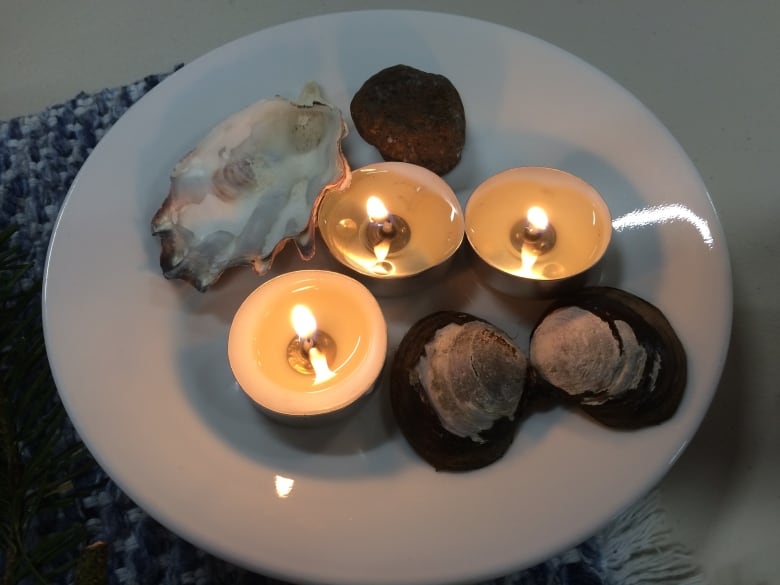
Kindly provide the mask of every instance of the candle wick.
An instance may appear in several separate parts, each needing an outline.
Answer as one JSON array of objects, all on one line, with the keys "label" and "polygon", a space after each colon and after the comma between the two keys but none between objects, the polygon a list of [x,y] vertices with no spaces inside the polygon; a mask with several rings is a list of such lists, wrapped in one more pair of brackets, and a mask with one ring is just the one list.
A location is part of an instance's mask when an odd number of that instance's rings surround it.
[{"label": "candle wick", "polygon": [[381,223],[381,230],[382,234],[388,237],[394,237],[396,230],[391,218],[389,217]]},{"label": "candle wick", "polygon": [[382,261],[386,257],[403,249],[409,242],[411,233],[408,223],[400,216],[390,214],[383,218],[378,218],[370,217],[364,233],[363,240],[368,249],[376,254],[378,246],[384,250],[384,255],[378,260]]},{"label": "candle wick", "polygon": [[398,234],[393,216],[389,215],[383,219],[371,219],[370,222],[375,232],[374,238],[380,241],[394,238]]},{"label": "candle wick", "polygon": [[525,227],[524,235],[525,239],[534,242],[538,240],[544,235],[545,229],[541,229],[531,225]]},{"label": "candle wick", "polygon": [[321,367],[320,363],[332,364],[336,354],[336,347],[334,339],[324,331],[318,329],[310,334],[293,336],[287,347],[287,362],[297,372],[307,375],[315,374],[317,368]]},{"label": "candle wick", "polygon": [[548,224],[544,227],[536,226],[526,219],[518,222],[513,226],[510,232],[510,239],[513,246],[518,252],[525,252],[538,256],[548,252],[555,246],[556,240],[556,233],[552,224]]},{"label": "candle wick", "polygon": [[304,337],[300,338],[300,346],[301,352],[308,360],[308,355],[311,350],[315,347],[315,341],[313,336],[308,337]]}]

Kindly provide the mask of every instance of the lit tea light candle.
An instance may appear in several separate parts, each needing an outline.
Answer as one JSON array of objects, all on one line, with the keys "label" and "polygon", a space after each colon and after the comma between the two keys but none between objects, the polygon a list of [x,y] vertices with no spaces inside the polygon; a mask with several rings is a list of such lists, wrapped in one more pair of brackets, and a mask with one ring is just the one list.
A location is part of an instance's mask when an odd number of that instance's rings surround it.
[{"label": "lit tea light candle", "polygon": [[372,165],[353,171],[351,186],[347,190],[326,196],[319,209],[318,218],[320,233],[332,256],[377,294],[393,294],[397,292],[408,292],[411,281],[425,275],[430,276],[433,269],[444,269],[462,241],[464,232],[463,214],[456,196],[444,180],[425,168],[405,163],[386,162]]},{"label": "lit tea light candle", "polygon": [[536,296],[549,296],[583,284],[607,249],[611,238],[611,217],[608,207],[598,192],[582,179],[560,170],[541,167],[523,167],[506,170],[488,179],[473,192],[466,206],[466,236],[475,255],[475,266],[489,285],[508,294]]},{"label": "lit tea light candle", "polygon": [[298,423],[314,420],[320,421],[342,412],[372,389],[384,365],[387,346],[387,330],[385,321],[376,299],[362,284],[347,276],[332,272],[316,270],[303,270],[283,274],[268,281],[251,293],[238,309],[231,325],[228,341],[228,355],[231,369],[240,387],[263,411],[286,422]]}]

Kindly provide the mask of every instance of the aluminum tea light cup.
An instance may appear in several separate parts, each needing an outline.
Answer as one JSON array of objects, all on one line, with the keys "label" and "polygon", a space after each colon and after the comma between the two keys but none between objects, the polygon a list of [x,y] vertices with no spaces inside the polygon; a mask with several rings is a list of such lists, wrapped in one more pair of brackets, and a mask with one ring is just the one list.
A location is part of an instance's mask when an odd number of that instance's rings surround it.
[{"label": "aluminum tea light cup", "polygon": [[436,174],[420,166],[398,162],[381,162],[352,171],[352,183],[346,191],[330,193],[323,200],[318,212],[319,231],[330,253],[350,275],[358,279],[378,296],[392,296],[412,292],[439,278],[447,270],[454,254],[462,244],[465,223],[459,202],[449,185]]},{"label": "aluminum tea light cup", "polygon": [[261,410],[272,417],[286,423],[305,425],[328,422],[342,416],[360,399],[371,392],[384,366],[387,348],[387,328],[383,314],[374,296],[359,282],[340,273],[318,270],[301,270],[283,274],[266,282],[252,292],[238,308],[231,325],[228,341],[228,356],[231,369],[240,387]]},{"label": "aluminum tea light cup", "polygon": [[552,297],[581,286],[594,274],[610,243],[612,230],[610,210],[595,188],[580,178],[561,170],[543,167],[519,167],[506,170],[491,177],[478,186],[467,202],[465,215],[466,231],[476,271],[487,285],[505,294],[536,298]]}]

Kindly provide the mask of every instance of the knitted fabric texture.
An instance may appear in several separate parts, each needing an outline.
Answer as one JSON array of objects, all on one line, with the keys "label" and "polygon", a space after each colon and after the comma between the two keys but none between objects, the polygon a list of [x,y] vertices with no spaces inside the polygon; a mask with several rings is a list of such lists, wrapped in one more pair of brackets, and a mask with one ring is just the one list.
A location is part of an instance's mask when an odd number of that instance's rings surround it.
[{"label": "knitted fabric texture", "polygon": [[[130,85],[77,96],[68,102],[51,107],[40,113],[0,122],[0,230],[12,225],[18,228],[10,244],[20,250],[33,268],[28,279],[20,284],[28,288],[42,276],[49,239],[64,197],[81,166],[106,132],[129,107],[165,78],[164,74],[150,76]],[[90,478],[91,493],[53,520],[54,525],[37,527],[42,534],[53,528],[63,528],[75,522],[87,526],[92,541],[103,541],[109,544],[109,570],[106,582],[112,585],[143,584],[274,584],[282,581],[254,574],[216,558],[188,543],[159,524],[138,507],[97,467],[96,477]],[[684,549],[670,541],[656,497],[649,497],[624,514],[603,531],[579,546],[536,566],[511,575],[485,582],[495,585],[638,585],[642,583],[699,583],[699,577]],[[71,443],[80,440],[67,419],[65,433]],[[61,583],[72,582],[69,575]]]}]

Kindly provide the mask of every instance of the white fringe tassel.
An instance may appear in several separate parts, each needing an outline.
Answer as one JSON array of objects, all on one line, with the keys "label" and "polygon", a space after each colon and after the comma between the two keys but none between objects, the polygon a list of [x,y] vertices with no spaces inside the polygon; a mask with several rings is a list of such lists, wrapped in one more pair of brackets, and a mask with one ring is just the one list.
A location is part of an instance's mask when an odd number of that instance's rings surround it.
[{"label": "white fringe tassel", "polygon": [[665,513],[661,505],[658,493],[652,492],[639,502],[618,516],[615,520],[596,536],[601,546],[607,581],[610,585],[704,585],[704,580],[689,551],[682,545],[673,541],[665,519]]}]

